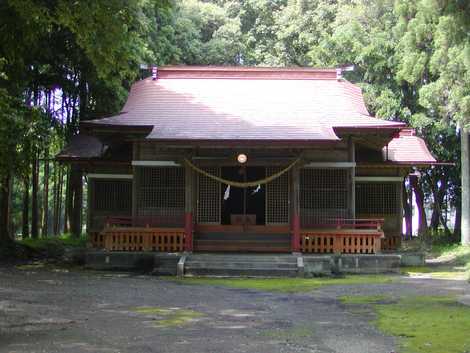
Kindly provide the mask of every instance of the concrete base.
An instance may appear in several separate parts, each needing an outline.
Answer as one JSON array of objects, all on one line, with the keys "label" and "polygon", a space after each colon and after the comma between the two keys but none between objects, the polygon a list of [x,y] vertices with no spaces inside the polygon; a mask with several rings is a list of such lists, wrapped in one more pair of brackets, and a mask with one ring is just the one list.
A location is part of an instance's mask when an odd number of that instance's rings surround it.
[{"label": "concrete base", "polygon": [[400,265],[400,256],[396,255],[383,255],[361,254],[343,254],[339,255],[303,255],[305,276],[312,276],[336,274],[346,273],[365,274],[392,273],[398,273]]},{"label": "concrete base", "polygon": [[333,256],[329,255],[303,255],[304,269],[304,276],[309,277],[313,276],[330,275],[335,273],[335,264],[333,258]]},{"label": "concrete base", "polygon": [[169,275],[173,276],[177,275],[177,271],[178,263],[182,256],[182,254],[174,253],[154,253],[154,263],[153,274],[160,275]]},{"label": "concrete base", "polygon": [[146,252],[112,252],[95,251],[85,253],[85,267],[87,268],[99,270],[115,270],[152,272],[159,275],[176,275],[176,266],[180,257],[180,254]]},{"label": "concrete base", "polygon": [[373,274],[384,273],[399,273],[400,261],[400,256],[396,255],[384,255],[376,254],[378,255],[356,254],[344,254],[337,257],[338,272],[343,273]]},{"label": "concrete base", "polygon": [[425,264],[425,254],[423,253],[394,253],[400,256],[400,266],[424,266]]},{"label": "concrete base", "polygon": [[97,251],[95,252],[87,252],[85,256],[85,267],[100,270],[140,270],[144,271],[153,269],[154,263],[153,258],[154,254],[150,252],[103,252]]},{"label": "concrete base", "polygon": [[343,273],[360,274],[398,273],[400,265],[407,266],[418,266],[424,258],[419,254],[344,254],[340,255],[332,254],[319,255],[297,254],[297,256],[287,255],[227,254],[187,254],[143,252],[102,252],[96,251],[85,254],[85,267],[93,269],[108,270],[143,271],[159,275],[169,275],[220,276],[301,277],[324,276]]}]

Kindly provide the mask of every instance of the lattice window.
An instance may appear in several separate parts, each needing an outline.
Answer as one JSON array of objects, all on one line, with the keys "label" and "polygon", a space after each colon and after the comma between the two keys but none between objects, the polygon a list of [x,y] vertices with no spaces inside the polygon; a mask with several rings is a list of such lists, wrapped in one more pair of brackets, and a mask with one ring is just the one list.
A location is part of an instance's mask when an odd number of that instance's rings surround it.
[{"label": "lattice window", "polygon": [[349,214],[348,205],[348,169],[301,169],[300,174],[300,213],[302,226],[322,225],[331,223],[331,220],[337,218],[347,218]]},{"label": "lattice window", "polygon": [[93,198],[93,210],[96,211],[123,213],[127,212],[130,213],[132,208],[132,181],[112,180],[95,180],[93,188],[94,197]]},{"label": "lattice window", "polygon": [[157,168],[143,167],[137,169],[137,216],[178,216],[184,214],[185,202],[185,175],[184,168],[178,167],[159,167]]},{"label": "lattice window", "polygon": [[399,196],[400,188],[400,184],[391,182],[356,182],[356,214],[373,215],[375,214],[380,215],[390,215],[398,213],[400,209],[400,200]]},{"label": "lattice window", "polygon": [[[221,195],[221,184],[203,175],[198,174],[198,214],[198,223],[213,223],[220,224],[221,210],[221,203],[220,199]],[[213,167],[202,168],[207,172],[214,175],[220,176],[220,168]]]},{"label": "lattice window", "polygon": [[[289,174],[285,172],[282,176],[267,184],[266,187],[266,224],[285,224],[289,223],[289,204],[288,200],[289,196]],[[279,167],[268,167],[266,175],[269,176],[278,172],[283,168]]]}]

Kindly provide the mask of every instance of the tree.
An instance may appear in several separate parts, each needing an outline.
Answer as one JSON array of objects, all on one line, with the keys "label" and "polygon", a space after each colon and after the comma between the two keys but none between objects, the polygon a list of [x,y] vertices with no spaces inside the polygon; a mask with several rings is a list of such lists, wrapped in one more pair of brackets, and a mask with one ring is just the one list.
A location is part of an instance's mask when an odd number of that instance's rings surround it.
[{"label": "tree", "polygon": [[[149,8],[155,10],[167,6],[166,1],[120,0],[69,3],[64,0],[53,2],[40,2],[29,0],[8,0],[0,3],[0,57],[2,61],[0,84],[2,91],[2,114],[10,119],[1,127],[6,136],[26,136],[14,141],[10,139],[2,139],[1,152],[9,157],[6,169],[1,169],[3,195],[12,190],[6,186],[11,182],[11,174],[20,174],[23,181],[34,171],[32,200],[35,205],[32,209],[32,235],[38,234],[39,213],[45,215],[42,223],[46,223],[49,205],[49,178],[47,154],[54,155],[63,143],[52,143],[51,134],[66,140],[77,132],[79,121],[108,115],[119,110],[127,93],[127,89],[138,73],[138,65],[143,62],[151,62],[154,56],[149,48],[150,20],[144,15]],[[79,195],[72,205],[81,209],[81,171],[74,168],[70,186],[74,188],[66,195]],[[81,231],[81,217],[77,217],[73,228],[77,236]],[[29,201],[26,197],[23,207],[24,219],[28,219]],[[38,178],[44,178],[44,193],[39,194]],[[70,214],[79,215],[81,211],[74,209]],[[43,195],[42,202],[38,202],[38,195]],[[10,154],[13,150],[23,152]],[[42,161],[38,156],[46,156]]]},{"label": "tree", "polygon": [[[468,167],[468,157],[464,152],[468,148],[465,141],[468,135],[465,131],[469,123],[470,109],[470,44],[468,37],[470,26],[468,19],[470,15],[470,4],[465,1],[435,1],[423,0],[412,3],[404,0],[396,2],[401,16],[404,36],[402,42],[403,48],[400,73],[407,82],[422,81],[416,93],[419,98],[419,103],[425,110],[425,114],[418,117],[420,124],[425,129],[430,126],[435,130],[437,126],[439,132],[427,140],[446,146],[444,157],[447,152],[459,151],[460,145],[456,139],[458,126],[462,128],[462,167]],[[470,243],[470,230],[469,219],[470,215],[468,172],[462,168],[462,197],[460,197],[460,182],[458,174],[450,172],[452,204],[457,208],[457,220],[462,216],[462,224],[461,239],[462,243]],[[454,154],[450,160],[456,161],[459,168],[458,159]],[[442,140],[442,136],[447,136],[450,143]],[[468,208],[462,211],[460,207]],[[437,146],[432,150],[438,150]],[[456,231],[461,227],[455,227]]]}]

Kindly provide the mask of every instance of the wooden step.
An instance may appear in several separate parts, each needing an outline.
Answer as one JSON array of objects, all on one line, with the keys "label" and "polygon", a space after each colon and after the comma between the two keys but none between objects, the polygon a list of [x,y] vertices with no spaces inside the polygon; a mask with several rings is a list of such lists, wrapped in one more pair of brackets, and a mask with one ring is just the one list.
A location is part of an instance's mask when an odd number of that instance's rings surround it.
[{"label": "wooden step", "polygon": [[221,252],[229,251],[230,252],[249,252],[272,253],[287,253],[291,251],[290,244],[271,244],[268,246],[262,243],[242,242],[225,242],[219,243],[215,242],[194,242],[194,251]]}]

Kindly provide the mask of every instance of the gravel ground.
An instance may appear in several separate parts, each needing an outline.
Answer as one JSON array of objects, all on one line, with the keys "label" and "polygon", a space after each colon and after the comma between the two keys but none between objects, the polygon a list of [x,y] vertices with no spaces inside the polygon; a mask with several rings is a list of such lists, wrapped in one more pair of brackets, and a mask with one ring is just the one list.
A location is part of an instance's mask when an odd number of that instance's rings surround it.
[{"label": "gravel ground", "polygon": [[268,293],[251,290],[223,288],[204,285],[185,285],[154,277],[125,274],[72,271],[57,269],[18,269],[11,267],[0,267],[0,352],[74,352],[131,352],[135,353],[154,352],[206,352],[213,353],[249,352],[264,353],[287,352],[389,353],[395,350],[395,338],[382,335],[369,322],[375,317],[373,312],[352,313],[336,299],[343,295],[369,295],[386,294],[392,296],[423,295],[455,295],[468,304],[470,300],[470,287],[467,282],[426,279],[398,278],[396,283],[371,285],[327,286],[309,293],[297,294]]}]

